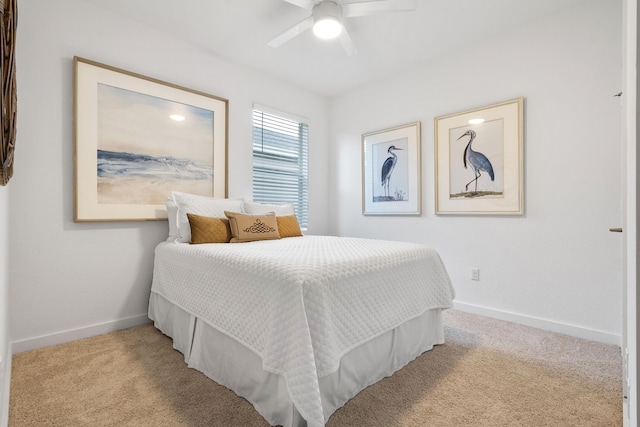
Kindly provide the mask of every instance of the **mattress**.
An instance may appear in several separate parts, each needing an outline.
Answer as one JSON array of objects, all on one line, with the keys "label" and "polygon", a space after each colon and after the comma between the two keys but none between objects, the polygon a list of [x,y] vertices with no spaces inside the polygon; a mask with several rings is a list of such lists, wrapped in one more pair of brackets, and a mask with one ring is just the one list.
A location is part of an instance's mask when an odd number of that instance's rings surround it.
[{"label": "mattress", "polygon": [[152,297],[160,297],[212,329],[232,339],[257,356],[264,370],[282,378],[293,405],[309,426],[323,426],[327,416],[323,409],[320,382],[339,370],[341,361],[346,354],[368,342],[433,309],[439,310],[451,307],[454,294],[447,272],[437,252],[423,245],[378,240],[324,236],[305,236],[274,241],[262,241],[238,244],[191,245],[164,241],[156,249]]}]

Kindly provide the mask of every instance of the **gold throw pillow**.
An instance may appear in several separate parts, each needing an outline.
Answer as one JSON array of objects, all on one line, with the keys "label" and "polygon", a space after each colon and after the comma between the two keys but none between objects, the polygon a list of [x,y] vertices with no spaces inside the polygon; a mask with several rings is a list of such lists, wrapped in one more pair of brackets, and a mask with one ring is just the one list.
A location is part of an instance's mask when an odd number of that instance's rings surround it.
[{"label": "gold throw pillow", "polygon": [[257,215],[252,215],[225,211],[225,215],[229,218],[229,222],[232,236],[230,243],[278,239],[280,238],[276,217],[273,211],[267,214]]},{"label": "gold throw pillow", "polygon": [[303,236],[299,224],[295,215],[287,215],[285,216],[276,216],[278,228],[278,230],[281,238]]},{"label": "gold throw pillow", "polygon": [[202,216],[190,213],[187,213],[187,215],[191,231],[191,244],[216,243],[229,243],[232,237],[228,218],[219,218]]}]

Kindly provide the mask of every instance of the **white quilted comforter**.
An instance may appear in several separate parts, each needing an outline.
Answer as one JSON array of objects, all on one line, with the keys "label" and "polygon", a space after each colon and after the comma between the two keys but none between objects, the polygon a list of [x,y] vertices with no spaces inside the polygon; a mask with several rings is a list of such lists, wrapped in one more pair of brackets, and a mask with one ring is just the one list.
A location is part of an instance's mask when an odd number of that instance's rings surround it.
[{"label": "white quilted comforter", "polygon": [[284,376],[295,406],[311,427],[325,425],[317,379],[338,370],[340,358],[351,349],[433,308],[451,308],[454,294],[450,279],[437,252],[423,245],[399,242],[354,238],[322,236],[306,236],[248,243],[191,245],[182,243],[162,242],[156,249],[152,291],[158,294],[222,332],[238,340],[262,358],[264,369]]}]

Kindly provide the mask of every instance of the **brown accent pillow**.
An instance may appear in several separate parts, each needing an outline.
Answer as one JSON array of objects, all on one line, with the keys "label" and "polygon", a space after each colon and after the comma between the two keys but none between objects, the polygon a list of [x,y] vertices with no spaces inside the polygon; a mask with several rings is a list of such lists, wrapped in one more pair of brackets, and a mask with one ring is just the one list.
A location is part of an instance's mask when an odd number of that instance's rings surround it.
[{"label": "brown accent pillow", "polygon": [[229,218],[229,222],[232,236],[230,243],[243,242],[247,242],[259,240],[263,240],[280,239],[275,213],[271,212],[267,214],[257,215],[244,214],[235,212],[231,212],[225,211],[225,215]]},{"label": "brown accent pillow", "polygon": [[303,235],[299,226],[296,215],[288,215],[286,216],[278,216],[276,217],[278,228],[279,233],[281,238],[294,237],[301,236]]},{"label": "brown accent pillow", "polygon": [[191,244],[216,243],[229,243],[232,237],[228,218],[216,218],[187,213],[187,216],[191,231]]}]

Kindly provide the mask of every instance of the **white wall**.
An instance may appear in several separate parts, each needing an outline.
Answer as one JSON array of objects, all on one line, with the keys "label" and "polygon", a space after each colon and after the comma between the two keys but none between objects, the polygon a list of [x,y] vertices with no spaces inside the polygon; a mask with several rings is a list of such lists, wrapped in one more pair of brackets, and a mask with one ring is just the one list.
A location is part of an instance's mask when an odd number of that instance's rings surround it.
[{"label": "white wall", "polygon": [[79,0],[20,0],[17,45],[17,74],[19,89],[18,135],[15,165],[16,174],[9,189],[11,198],[9,213],[12,233],[9,238],[10,253],[10,336],[15,352],[145,321],[151,278],[154,246],[167,236],[167,222],[97,223],[73,223],[73,56],[79,56],[229,99],[229,197],[251,197],[251,112],[254,101],[309,119],[311,145],[309,234],[327,233],[327,191],[323,172],[328,158],[328,101],[324,98],[291,86],[279,80],[228,62],[208,52]]},{"label": "white wall", "polygon": [[7,300],[9,277],[9,218],[8,214],[9,210],[9,194],[7,186],[0,186],[0,361],[5,354],[7,338]]},{"label": "white wall", "polygon": [[[494,39],[474,45],[422,66],[332,99],[330,114],[333,164],[331,189],[333,234],[422,242],[438,249],[451,274],[460,307],[619,344],[621,331],[622,237],[607,230],[622,225],[621,101],[612,95],[621,90],[621,1],[594,0]],[[434,206],[434,117],[479,107],[521,96],[525,96],[525,215],[516,217],[436,216]],[[361,213],[361,169],[361,134],[419,120],[422,124],[422,173],[423,214],[419,217],[363,217]],[[480,268],[480,282],[470,281],[470,268]]]},{"label": "white wall", "polygon": [[8,215],[9,207],[8,186],[0,186],[0,425],[7,425],[8,416],[9,384],[11,360],[9,356],[8,317],[9,261],[9,219]]}]

